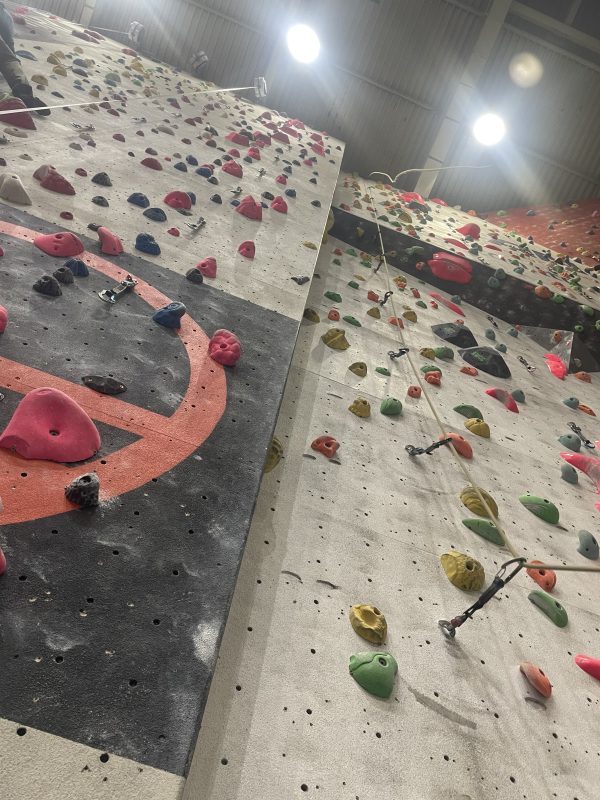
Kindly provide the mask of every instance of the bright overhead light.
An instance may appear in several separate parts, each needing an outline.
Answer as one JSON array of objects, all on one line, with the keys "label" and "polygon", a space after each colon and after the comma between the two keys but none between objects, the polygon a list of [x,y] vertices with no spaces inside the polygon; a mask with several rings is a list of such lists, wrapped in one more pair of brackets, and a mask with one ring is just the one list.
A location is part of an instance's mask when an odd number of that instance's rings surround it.
[{"label": "bright overhead light", "polygon": [[291,54],[298,61],[304,63],[309,63],[314,61],[318,56],[321,48],[320,41],[315,31],[307,25],[301,24],[293,25],[288,31],[287,36],[287,44]]},{"label": "bright overhead light", "polygon": [[511,78],[516,85],[522,88],[530,88],[538,84],[543,75],[544,69],[542,63],[534,54],[527,52],[523,52],[514,56],[509,63],[509,73]]},{"label": "bright overhead light", "polygon": [[504,121],[497,115],[492,113],[488,113],[478,118],[475,122],[473,128],[473,134],[477,141],[484,145],[489,146],[495,145],[505,136],[506,128]]}]

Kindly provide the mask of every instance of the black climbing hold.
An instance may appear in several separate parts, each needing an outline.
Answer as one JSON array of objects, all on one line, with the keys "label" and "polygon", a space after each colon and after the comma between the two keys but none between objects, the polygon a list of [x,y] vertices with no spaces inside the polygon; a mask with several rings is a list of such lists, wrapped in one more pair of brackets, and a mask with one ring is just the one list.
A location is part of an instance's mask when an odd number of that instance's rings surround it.
[{"label": "black climbing hold", "polygon": [[219,181],[218,180],[215,176],[210,176],[207,180],[207,182],[211,183],[213,185],[218,185]]},{"label": "black climbing hold", "polygon": [[64,266],[68,268],[72,272],[74,276],[79,277],[85,277],[89,276],[89,271],[87,266],[83,260],[75,258],[70,258],[65,262]]},{"label": "black climbing hold", "polygon": [[54,271],[53,276],[62,284],[66,285],[74,283],[74,277],[72,272],[67,267],[63,266]]},{"label": "black climbing hold", "polygon": [[312,202],[311,200],[311,205],[317,208],[320,208],[321,206],[321,202],[318,200],[313,200]]},{"label": "black climbing hold", "polygon": [[266,199],[266,200],[271,201],[275,199],[273,194],[268,191],[264,191],[261,196]]},{"label": "black climbing hold", "polygon": [[454,323],[444,323],[431,326],[433,333],[440,338],[459,347],[464,348],[477,347],[478,344],[470,329],[463,325],[459,325]]},{"label": "black climbing hold", "polygon": [[144,216],[154,221],[163,222],[167,220],[167,217],[165,213],[162,209],[155,207],[147,208],[143,213]]},{"label": "black climbing hold", "polygon": [[287,166],[283,168],[283,172],[284,172],[288,174],[292,174],[293,171],[291,166]]},{"label": "black climbing hold", "polygon": [[146,195],[140,192],[136,192],[131,194],[128,198],[128,202],[135,205],[143,208],[147,208],[150,204],[148,199]]},{"label": "black climbing hold", "polygon": [[298,285],[302,285],[310,280],[311,279],[307,276],[293,276],[295,277],[290,278],[298,284]]},{"label": "black climbing hold", "polygon": [[219,194],[215,194],[210,197],[210,199],[211,201],[218,204],[222,204],[222,199],[220,195]]},{"label": "black climbing hold", "polygon": [[221,159],[218,158],[213,161],[213,163],[217,166],[222,166],[222,162],[223,163]]},{"label": "black climbing hold", "polygon": [[187,166],[184,162],[177,162],[174,166],[174,168],[178,170],[183,172],[187,172],[188,171]]},{"label": "black climbing hold", "polygon": [[186,278],[193,283],[198,284],[203,284],[203,275],[199,270],[194,267],[186,272]]},{"label": "black climbing hold", "polygon": [[194,192],[186,192],[191,201],[192,205],[196,205],[197,200],[196,195]]},{"label": "black climbing hold", "polygon": [[94,375],[82,376],[82,380],[87,387],[102,394],[115,395],[122,393],[126,391],[126,386],[120,381],[112,377],[107,377]]},{"label": "black climbing hold", "polygon": [[83,508],[88,508],[97,506],[99,501],[99,491],[100,485],[98,475],[94,472],[90,472],[82,475],[72,481],[65,489],[65,495],[69,501]]},{"label": "black climbing hold", "polygon": [[153,156],[157,156],[158,154],[158,152],[154,149],[150,147],[147,147],[145,151],[148,155]]},{"label": "black climbing hold", "polygon": [[102,227],[101,225],[92,222],[88,224],[87,228],[92,231],[97,232],[100,227]]},{"label": "black climbing hold", "polygon": [[188,155],[186,158],[187,163],[192,166],[197,166],[199,162],[198,161],[193,155]]},{"label": "black climbing hold", "polygon": [[310,177],[309,182],[313,184],[317,184],[317,182],[316,178],[311,178]]},{"label": "black climbing hold", "polygon": [[95,183],[102,186],[109,187],[113,185],[107,173],[105,172],[100,172],[95,175],[91,180]]},{"label": "black climbing hold", "polygon": [[56,278],[50,275],[44,275],[33,284],[33,289],[41,294],[56,297],[62,295],[62,292],[59,284]]},{"label": "black climbing hold", "polygon": [[110,206],[108,201],[105,197],[101,196],[94,196],[92,199],[92,203],[102,207],[106,207]]},{"label": "black climbing hold", "polygon": [[476,347],[459,350],[459,355],[469,364],[484,372],[500,378],[511,378],[511,373],[506,363],[498,351],[488,347]]}]

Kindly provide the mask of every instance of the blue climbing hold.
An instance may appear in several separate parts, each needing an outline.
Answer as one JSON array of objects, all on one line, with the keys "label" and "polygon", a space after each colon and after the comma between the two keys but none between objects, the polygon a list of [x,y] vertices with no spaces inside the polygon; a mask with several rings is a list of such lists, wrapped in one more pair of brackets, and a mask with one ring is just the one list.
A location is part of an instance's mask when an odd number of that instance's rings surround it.
[{"label": "blue climbing hold", "polygon": [[27,50],[18,50],[17,52],[16,50],[16,55],[20,58],[24,58],[28,60],[37,61],[37,59],[34,54]]},{"label": "blue climbing hold", "polygon": [[74,67],[72,70],[73,73],[79,75],[83,77],[88,77],[88,73],[82,68],[80,67]]},{"label": "blue climbing hold", "polygon": [[212,169],[206,166],[202,166],[195,170],[196,174],[200,175],[200,176],[208,178],[212,176],[213,172]]},{"label": "blue climbing hold", "polygon": [[139,192],[135,192],[128,197],[128,202],[142,208],[147,208],[150,204],[148,199],[146,195]]},{"label": "blue climbing hold", "polygon": [[181,328],[181,318],[186,312],[186,306],[180,302],[173,302],[154,312],[152,318],[155,322],[168,328]]},{"label": "blue climbing hold", "polygon": [[141,233],[136,236],[135,248],[140,251],[152,255],[160,255],[161,251],[159,246],[152,235],[145,233]]},{"label": "blue climbing hold", "polygon": [[154,221],[160,222],[164,222],[168,219],[165,213],[162,209],[155,207],[147,208],[143,213],[144,216]]},{"label": "blue climbing hold", "polygon": [[76,258],[70,258],[65,262],[64,266],[68,268],[72,272],[74,276],[79,277],[85,277],[89,276],[89,270],[85,262],[80,259]]},{"label": "blue climbing hold", "polygon": [[230,201],[230,204],[235,207],[239,206],[240,205],[240,201],[238,199],[234,199]]},{"label": "blue climbing hold", "polygon": [[191,201],[192,205],[196,205],[197,200],[196,195],[194,192],[187,192],[188,195]]},{"label": "blue climbing hold", "polygon": [[183,172],[187,172],[188,171],[187,166],[184,162],[176,162],[178,163],[174,164],[174,168],[178,170]]},{"label": "blue climbing hold", "polygon": [[294,198],[296,197],[296,190],[291,188],[285,190],[285,195],[289,197]]},{"label": "blue climbing hold", "polygon": [[198,164],[198,160],[192,155],[188,155],[186,158],[187,163],[192,166],[197,166]]},{"label": "blue climbing hold", "polygon": [[77,66],[83,67],[87,67],[87,62],[83,59],[78,57],[73,60],[73,64]]}]

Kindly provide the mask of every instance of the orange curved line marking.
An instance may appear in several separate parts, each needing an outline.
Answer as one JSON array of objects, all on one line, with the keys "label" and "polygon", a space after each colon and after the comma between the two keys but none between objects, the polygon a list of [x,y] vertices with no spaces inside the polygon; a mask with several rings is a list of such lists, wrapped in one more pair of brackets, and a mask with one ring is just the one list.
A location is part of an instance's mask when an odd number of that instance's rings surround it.
[{"label": "orange curved line marking", "polygon": [[[96,471],[100,480],[102,500],[107,500],[138,488],[176,466],[195,451],[211,434],[225,410],[227,390],[225,370],[207,355],[209,338],[193,319],[185,314],[178,334],[187,352],[190,368],[189,386],[181,403],[171,417],[151,412],[114,397],[99,394],[88,388],[4,358],[0,358],[0,387],[23,393],[44,386],[59,389],[75,399],[92,418],[139,435],[139,440],[105,457],[72,468],[53,462],[24,459],[13,453],[0,449],[0,494],[5,505],[0,520],[4,524],[12,524],[52,516],[74,509],[64,496],[64,486],[84,471]],[[94,269],[119,282],[128,272],[98,255],[86,252],[81,257]],[[172,301],[157,289],[137,277],[136,293],[155,310]],[[0,233],[32,243],[38,232],[19,226],[0,221]]]}]

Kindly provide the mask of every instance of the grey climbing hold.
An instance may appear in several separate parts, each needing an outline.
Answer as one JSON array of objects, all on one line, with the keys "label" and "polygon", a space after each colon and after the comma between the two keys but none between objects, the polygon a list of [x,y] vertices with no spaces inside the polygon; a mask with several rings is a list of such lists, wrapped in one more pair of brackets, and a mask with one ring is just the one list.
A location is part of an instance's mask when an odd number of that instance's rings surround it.
[{"label": "grey climbing hold", "polygon": [[558,437],[558,441],[565,447],[569,449],[574,452],[580,452],[581,446],[581,439],[577,435],[573,433],[564,434]]},{"label": "grey climbing hold", "polygon": [[61,283],[65,285],[74,284],[74,278],[73,274],[69,268],[63,266],[54,271],[53,276]]},{"label": "grey climbing hold", "polygon": [[574,467],[567,463],[563,463],[561,466],[561,478],[567,482],[571,484],[578,484],[578,475],[577,471]]},{"label": "grey climbing hold", "polygon": [[33,284],[33,289],[37,292],[48,296],[57,297],[63,295],[59,284],[56,278],[50,275],[44,275]]},{"label": "grey climbing hold", "polygon": [[579,543],[577,550],[580,554],[589,559],[596,560],[599,558],[599,546],[597,541],[591,533],[585,530],[580,530],[578,534],[579,539]]},{"label": "grey climbing hold", "polygon": [[82,475],[72,481],[65,489],[65,495],[69,501],[83,508],[88,508],[97,506],[99,502],[99,491],[100,485],[98,475],[94,472],[90,472]]}]

